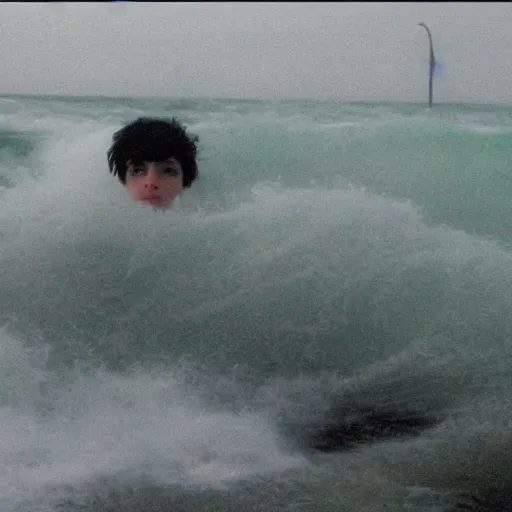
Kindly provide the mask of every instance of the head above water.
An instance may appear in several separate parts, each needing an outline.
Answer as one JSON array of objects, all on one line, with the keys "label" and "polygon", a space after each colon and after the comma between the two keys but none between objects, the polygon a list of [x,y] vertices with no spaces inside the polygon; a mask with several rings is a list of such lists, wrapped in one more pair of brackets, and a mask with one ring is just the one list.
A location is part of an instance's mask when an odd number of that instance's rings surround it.
[{"label": "head above water", "polygon": [[109,169],[113,175],[117,175],[119,180],[126,188],[132,198],[136,201],[142,201],[156,206],[167,207],[184,188],[189,188],[198,175],[196,159],[198,137],[187,134],[184,126],[176,118],[168,119],[141,117],[125,126],[113,135],[112,144],[107,153]]}]

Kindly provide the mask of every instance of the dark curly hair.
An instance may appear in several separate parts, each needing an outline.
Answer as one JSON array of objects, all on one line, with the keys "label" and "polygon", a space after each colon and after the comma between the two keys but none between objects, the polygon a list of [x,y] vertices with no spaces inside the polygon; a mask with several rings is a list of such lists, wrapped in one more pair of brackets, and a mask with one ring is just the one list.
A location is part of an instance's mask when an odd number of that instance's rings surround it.
[{"label": "dark curly hair", "polygon": [[141,164],[145,162],[158,162],[166,160],[172,157],[179,161],[183,170],[183,188],[190,187],[193,181],[197,178],[198,172],[196,160],[198,137],[187,134],[184,126],[175,118],[169,119],[141,117],[114,133],[112,140],[112,144],[107,153],[109,169],[112,174],[117,175],[122,184],[126,183],[127,162],[131,161],[135,164]]}]

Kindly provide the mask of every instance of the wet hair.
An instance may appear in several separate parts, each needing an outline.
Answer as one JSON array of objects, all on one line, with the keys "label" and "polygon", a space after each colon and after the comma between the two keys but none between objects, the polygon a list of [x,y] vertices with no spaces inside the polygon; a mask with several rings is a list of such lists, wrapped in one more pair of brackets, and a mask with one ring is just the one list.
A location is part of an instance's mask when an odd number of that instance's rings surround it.
[{"label": "wet hair", "polygon": [[130,123],[115,133],[112,138],[112,144],[107,153],[108,163],[110,172],[124,184],[126,183],[127,164],[129,160],[137,165],[147,162],[160,162],[173,157],[179,162],[183,170],[183,188],[190,187],[193,181],[197,178],[198,172],[196,160],[198,136],[186,134],[186,128],[175,118],[170,119],[142,117]]}]

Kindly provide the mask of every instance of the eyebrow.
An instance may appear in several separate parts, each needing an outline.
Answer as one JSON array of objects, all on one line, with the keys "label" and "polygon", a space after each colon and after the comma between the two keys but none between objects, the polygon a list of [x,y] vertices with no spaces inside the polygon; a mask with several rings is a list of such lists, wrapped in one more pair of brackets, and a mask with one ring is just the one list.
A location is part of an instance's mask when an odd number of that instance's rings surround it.
[{"label": "eyebrow", "polygon": [[[162,161],[158,161],[155,163],[162,164],[163,164],[175,166],[180,163],[173,157],[171,157],[167,159]],[[134,161],[130,159],[125,163],[129,166],[140,165],[148,162],[134,162]]]},{"label": "eyebrow", "polygon": [[175,158],[171,157],[171,158],[165,160],[160,163],[162,163],[175,166],[179,163],[178,162]]}]

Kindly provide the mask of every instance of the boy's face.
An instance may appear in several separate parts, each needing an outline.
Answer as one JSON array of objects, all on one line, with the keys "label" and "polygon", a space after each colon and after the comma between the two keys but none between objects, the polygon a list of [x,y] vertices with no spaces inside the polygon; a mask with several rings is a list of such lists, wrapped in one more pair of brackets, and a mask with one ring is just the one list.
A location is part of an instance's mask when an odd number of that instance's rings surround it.
[{"label": "boy's face", "polygon": [[125,185],[131,197],[136,201],[140,201],[148,203],[155,206],[166,207],[170,205],[175,198],[183,189],[183,171],[180,163],[172,157],[167,160],[159,162],[151,162],[135,163],[131,161],[127,161],[127,169]]}]

